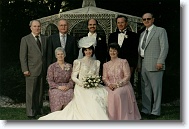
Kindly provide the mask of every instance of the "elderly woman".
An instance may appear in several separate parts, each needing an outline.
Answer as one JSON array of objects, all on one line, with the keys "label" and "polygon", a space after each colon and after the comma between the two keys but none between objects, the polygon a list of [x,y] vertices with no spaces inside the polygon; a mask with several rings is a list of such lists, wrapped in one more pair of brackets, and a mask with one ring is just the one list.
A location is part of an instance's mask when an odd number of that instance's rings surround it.
[{"label": "elderly woman", "polygon": [[113,43],[109,45],[108,49],[111,60],[104,64],[103,67],[103,80],[105,84],[107,87],[106,88],[108,92],[108,111],[109,119],[112,120],[137,120],[141,119],[141,115],[140,115],[135,97],[132,86],[130,82],[130,68],[128,63],[126,59],[122,59],[118,58],[118,54],[120,50],[120,45],[119,47],[118,43]]},{"label": "elderly woman", "polygon": [[64,59],[66,55],[66,54],[63,48],[61,47],[59,47],[55,49],[55,53],[57,60],[58,61],[52,64],[48,67],[47,75],[47,79],[49,86],[49,97],[51,113],[52,112],[60,110],[61,110],[72,100],[73,96],[73,91],[74,83],[71,78],[72,69],[72,65],[68,63],[65,62]]}]

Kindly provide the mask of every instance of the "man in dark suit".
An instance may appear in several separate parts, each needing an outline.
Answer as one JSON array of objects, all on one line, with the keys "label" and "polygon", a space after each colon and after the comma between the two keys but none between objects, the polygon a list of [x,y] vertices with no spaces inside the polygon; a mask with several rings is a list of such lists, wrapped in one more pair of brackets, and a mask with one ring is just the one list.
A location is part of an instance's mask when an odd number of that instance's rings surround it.
[{"label": "man in dark suit", "polygon": [[140,36],[140,40],[138,48],[139,52],[138,65],[138,69],[141,70],[141,79],[142,99],[142,111],[141,109],[142,114],[146,115],[150,115],[151,118],[157,118],[161,113],[161,106],[162,86],[162,81],[163,75],[165,68],[165,60],[167,56],[168,52],[168,40],[166,31],[164,28],[158,27],[153,24],[154,20],[153,14],[149,13],[145,13],[142,17],[142,20],[145,27],[145,31],[142,32]]},{"label": "man in dark suit", "polygon": [[109,35],[108,44],[113,43],[117,43],[119,44],[121,48],[120,52],[118,56],[119,58],[126,59],[128,62],[130,67],[131,75],[131,80],[130,80],[133,86],[134,80],[134,73],[137,65],[138,57],[138,39],[139,39],[137,34],[127,29],[128,21],[127,22],[128,18],[126,16],[120,15],[116,18],[117,28],[117,30]]},{"label": "man in dark suit", "polygon": [[100,63],[100,70],[99,74],[102,75],[102,67],[104,62],[105,64],[107,57],[107,48],[106,37],[99,34],[98,35],[96,31],[97,29],[98,22],[97,20],[92,18],[93,19],[89,19],[87,23],[88,25],[88,30],[89,30],[88,34],[87,34],[84,36],[92,37],[96,39],[96,44],[94,45],[95,47],[95,53],[94,55],[96,59],[100,61],[101,65]]},{"label": "man in dark suit", "polygon": [[42,113],[43,101],[43,92],[46,73],[46,43],[47,37],[41,34],[40,35],[41,29],[41,25],[39,21],[38,20],[34,20],[30,22],[30,24],[31,34],[25,36],[21,39],[20,50],[20,60],[22,71],[25,77],[26,81],[26,113],[28,117],[33,119],[36,115],[40,115]]},{"label": "man in dark suit", "polygon": [[67,56],[65,58],[65,62],[72,64],[75,59],[77,59],[78,55],[78,48],[77,43],[74,37],[68,34],[67,34],[69,26],[67,20],[65,19],[60,19],[58,22],[57,26],[58,26],[59,33],[49,36],[47,43],[47,66],[48,66],[53,63],[57,61],[56,57],[55,56],[55,50],[57,47],[61,47],[64,48]]}]

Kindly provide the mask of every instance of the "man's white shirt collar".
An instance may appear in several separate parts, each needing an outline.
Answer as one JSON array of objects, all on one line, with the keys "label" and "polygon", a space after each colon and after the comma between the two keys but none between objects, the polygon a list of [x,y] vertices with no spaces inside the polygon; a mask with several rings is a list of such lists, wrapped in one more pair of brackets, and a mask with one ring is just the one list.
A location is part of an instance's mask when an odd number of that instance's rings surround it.
[{"label": "man's white shirt collar", "polygon": [[88,34],[88,37],[95,37],[96,39],[97,33],[96,32],[92,34],[90,31]]}]

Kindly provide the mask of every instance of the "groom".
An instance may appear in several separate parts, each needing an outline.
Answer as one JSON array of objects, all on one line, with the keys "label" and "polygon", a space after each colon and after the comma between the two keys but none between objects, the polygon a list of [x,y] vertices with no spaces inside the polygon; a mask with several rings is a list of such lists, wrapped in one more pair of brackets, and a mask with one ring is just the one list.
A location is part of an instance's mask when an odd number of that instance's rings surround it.
[{"label": "groom", "polygon": [[100,63],[100,68],[99,75],[102,75],[102,67],[104,62],[105,64],[107,57],[107,50],[106,37],[99,34],[98,35],[96,31],[97,29],[98,22],[97,20],[92,18],[93,19],[89,19],[87,23],[88,23],[88,30],[89,30],[88,34],[87,34],[84,36],[92,37],[96,39],[95,49],[95,53],[94,55],[96,59],[100,61],[101,65]]}]

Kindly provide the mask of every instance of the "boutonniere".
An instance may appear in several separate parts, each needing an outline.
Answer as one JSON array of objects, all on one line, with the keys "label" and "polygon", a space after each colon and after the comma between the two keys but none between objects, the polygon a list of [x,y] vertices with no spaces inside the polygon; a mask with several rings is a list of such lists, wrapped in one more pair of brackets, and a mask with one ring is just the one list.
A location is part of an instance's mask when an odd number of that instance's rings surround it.
[{"label": "boutonniere", "polygon": [[123,36],[126,38],[128,38],[128,35]]},{"label": "boutonniere", "polygon": [[98,40],[102,40],[100,36],[98,39]]},{"label": "boutonniere", "polygon": [[65,72],[66,71],[69,71],[70,69],[70,67],[67,63],[64,67]]}]

